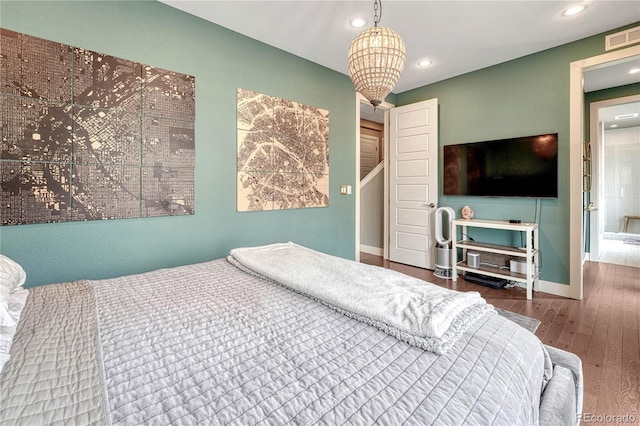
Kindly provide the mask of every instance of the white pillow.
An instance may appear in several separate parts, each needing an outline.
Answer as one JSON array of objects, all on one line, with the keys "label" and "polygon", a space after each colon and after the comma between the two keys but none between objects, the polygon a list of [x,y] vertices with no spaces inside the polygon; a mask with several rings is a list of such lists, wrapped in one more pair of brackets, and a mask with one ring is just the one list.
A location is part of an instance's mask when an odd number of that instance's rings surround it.
[{"label": "white pillow", "polygon": [[10,351],[14,336],[16,332],[18,322],[27,299],[28,291],[20,286],[20,287],[15,288],[11,295],[8,311],[9,316],[16,325],[10,326],[0,326],[0,373],[10,357]]},{"label": "white pillow", "polygon": [[15,326],[16,324],[15,320],[9,315],[9,304],[11,300],[11,295],[14,289],[23,285],[26,278],[26,274],[23,268],[17,263],[11,259],[1,254],[0,255],[0,326]]}]

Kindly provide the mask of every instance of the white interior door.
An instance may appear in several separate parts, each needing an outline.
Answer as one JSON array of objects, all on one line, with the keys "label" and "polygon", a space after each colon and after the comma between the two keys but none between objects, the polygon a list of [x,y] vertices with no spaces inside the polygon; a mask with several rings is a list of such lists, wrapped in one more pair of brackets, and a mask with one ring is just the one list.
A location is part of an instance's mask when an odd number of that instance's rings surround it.
[{"label": "white interior door", "polygon": [[433,270],[435,246],[432,230],[432,217],[438,202],[438,131],[437,98],[391,109],[389,123],[389,260]]},{"label": "white interior door", "polygon": [[379,138],[374,136],[361,134],[360,139],[360,178],[361,180],[372,170],[377,166],[379,155]]}]

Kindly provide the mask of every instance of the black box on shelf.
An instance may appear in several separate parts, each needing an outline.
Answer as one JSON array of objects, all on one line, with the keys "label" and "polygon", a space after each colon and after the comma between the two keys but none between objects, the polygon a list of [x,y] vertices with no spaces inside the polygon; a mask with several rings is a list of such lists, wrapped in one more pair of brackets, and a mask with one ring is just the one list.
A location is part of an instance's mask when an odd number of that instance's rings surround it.
[{"label": "black box on shelf", "polygon": [[506,279],[493,277],[471,272],[467,272],[464,277],[466,281],[496,289],[501,289],[505,287],[507,283],[508,283]]}]

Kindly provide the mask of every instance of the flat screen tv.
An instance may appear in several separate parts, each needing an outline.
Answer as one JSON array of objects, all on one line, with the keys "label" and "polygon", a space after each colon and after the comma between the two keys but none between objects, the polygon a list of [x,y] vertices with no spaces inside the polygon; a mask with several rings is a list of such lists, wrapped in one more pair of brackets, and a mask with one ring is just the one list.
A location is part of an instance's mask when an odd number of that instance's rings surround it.
[{"label": "flat screen tv", "polygon": [[558,194],[558,133],[470,143],[466,143],[444,146],[444,154],[443,191],[444,195],[508,197],[557,198]]}]

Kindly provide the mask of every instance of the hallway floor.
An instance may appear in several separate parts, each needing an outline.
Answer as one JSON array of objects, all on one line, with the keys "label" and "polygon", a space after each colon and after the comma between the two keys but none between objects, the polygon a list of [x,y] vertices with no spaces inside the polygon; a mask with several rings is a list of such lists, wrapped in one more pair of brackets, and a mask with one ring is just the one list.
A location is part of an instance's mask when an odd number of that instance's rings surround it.
[{"label": "hallway floor", "polygon": [[[606,238],[602,240],[602,253],[599,261],[602,262],[634,267],[640,267],[640,235],[636,234],[625,234],[625,238],[619,239],[612,239]],[[636,241],[639,242],[635,244],[625,243],[626,240]]]}]

